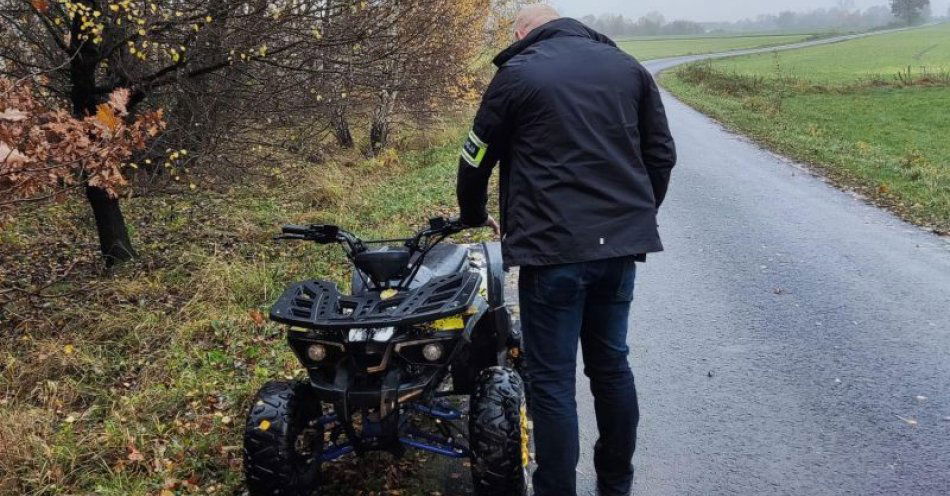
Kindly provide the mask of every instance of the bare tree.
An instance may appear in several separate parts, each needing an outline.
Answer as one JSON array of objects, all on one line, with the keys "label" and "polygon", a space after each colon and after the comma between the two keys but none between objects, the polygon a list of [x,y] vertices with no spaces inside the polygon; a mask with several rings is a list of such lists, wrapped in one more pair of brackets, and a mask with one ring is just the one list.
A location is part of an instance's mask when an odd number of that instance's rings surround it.
[{"label": "bare tree", "polygon": [[924,18],[924,14],[929,10],[930,4],[930,0],[891,0],[891,8],[893,15],[908,25],[912,25],[921,22]]}]

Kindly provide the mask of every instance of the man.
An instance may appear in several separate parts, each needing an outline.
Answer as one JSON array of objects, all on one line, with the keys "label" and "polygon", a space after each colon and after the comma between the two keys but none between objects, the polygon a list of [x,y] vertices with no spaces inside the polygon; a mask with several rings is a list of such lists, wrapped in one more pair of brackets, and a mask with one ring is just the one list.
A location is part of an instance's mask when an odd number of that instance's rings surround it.
[{"label": "man", "polygon": [[[628,363],[627,327],[634,286],[635,262],[644,260],[646,253],[662,251],[656,220],[657,209],[663,201],[675,159],[675,149],[658,89],[650,74],[633,58],[619,50],[611,40],[544,5],[532,5],[520,11],[515,24],[517,41],[494,59],[498,71],[487,90],[461,155],[457,190],[463,224],[490,225],[503,233],[503,253],[507,266],[520,266],[519,292],[525,351],[525,370],[530,412],[534,421],[537,468],[533,483],[536,496],[575,496],[579,449],[575,391],[575,375],[578,340],[582,346],[585,374],[590,378],[599,436],[593,451],[599,491],[603,496],[626,495],[631,492],[638,411],[634,379]],[[486,212],[487,188],[492,169],[500,162],[500,227]]]}]

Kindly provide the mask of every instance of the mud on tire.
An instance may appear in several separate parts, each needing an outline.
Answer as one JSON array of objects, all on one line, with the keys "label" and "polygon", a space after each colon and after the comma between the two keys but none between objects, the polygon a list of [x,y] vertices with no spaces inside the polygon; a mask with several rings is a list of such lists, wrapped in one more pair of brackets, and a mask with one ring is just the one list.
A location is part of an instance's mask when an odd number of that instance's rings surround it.
[{"label": "mud on tire", "polygon": [[472,473],[474,489],[477,496],[524,496],[527,490],[527,422],[522,378],[515,371],[504,367],[491,367],[484,370],[477,379],[471,399],[469,427],[472,456]]},{"label": "mud on tire", "polygon": [[253,401],[247,416],[244,439],[244,470],[250,496],[317,496],[318,492],[320,470],[319,453],[323,437],[322,431],[313,425],[321,412],[319,400],[307,384],[297,381],[271,381],[262,387]]}]

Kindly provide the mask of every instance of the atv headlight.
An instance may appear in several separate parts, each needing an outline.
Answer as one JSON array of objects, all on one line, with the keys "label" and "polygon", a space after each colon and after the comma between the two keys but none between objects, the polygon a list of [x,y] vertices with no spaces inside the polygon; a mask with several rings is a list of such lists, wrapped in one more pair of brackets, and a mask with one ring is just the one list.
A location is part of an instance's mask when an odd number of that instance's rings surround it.
[{"label": "atv headlight", "polygon": [[325,346],[321,344],[313,344],[307,347],[307,357],[311,360],[315,362],[321,362],[326,358],[327,354],[327,350]]},{"label": "atv headlight", "polygon": [[451,337],[443,337],[436,339],[424,339],[400,342],[395,344],[394,351],[402,358],[410,363],[418,365],[438,365],[447,361],[452,355],[460,339],[460,335],[455,335]]},{"label": "atv headlight", "polygon": [[443,350],[442,346],[438,343],[429,343],[424,346],[422,350],[423,357],[427,360],[431,362],[435,362],[441,359],[443,355]]}]

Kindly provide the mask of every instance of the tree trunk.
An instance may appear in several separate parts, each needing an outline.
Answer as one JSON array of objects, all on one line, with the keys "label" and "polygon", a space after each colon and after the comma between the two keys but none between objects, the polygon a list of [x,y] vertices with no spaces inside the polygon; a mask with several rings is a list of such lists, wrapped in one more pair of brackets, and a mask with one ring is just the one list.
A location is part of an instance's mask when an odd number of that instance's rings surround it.
[{"label": "tree trunk", "polygon": [[382,90],[380,93],[380,102],[374,114],[370,132],[370,153],[375,156],[387,146],[390,132],[390,118],[395,105],[398,93],[397,91]]},{"label": "tree trunk", "polygon": [[335,107],[333,114],[333,122],[334,134],[338,143],[342,148],[351,149],[354,147],[354,141],[352,135],[346,116],[346,109],[344,105],[339,105]]},{"label": "tree trunk", "polygon": [[127,261],[137,256],[132,246],[125,220],[120,207],[118,198],[113,198],[103,189],[91,186],[86,186],[86,196],[92,209],[96,223],[101,252],[107,266],[112,267],[115,263]]},{"label": "tree trunk", "polygon": [[[86,194],[96,222],[101,252],[107,266],[112,266],[116,263],[129,260],[136,256],[129,237],[127,227],[117,198],[111,198],[105,190],[86,184]],[[71,30],[71,50],[73,55],[70,65],[71,100],[74,115],[78,118],[82,118],[95,112],[98,101],[96,94],[96,70],[102,57],[97,48],[93,43],[83,43],[79,38],[81,22],[80,16],[74,15]],[[92,7],[91,2],[83,2]]]}]

